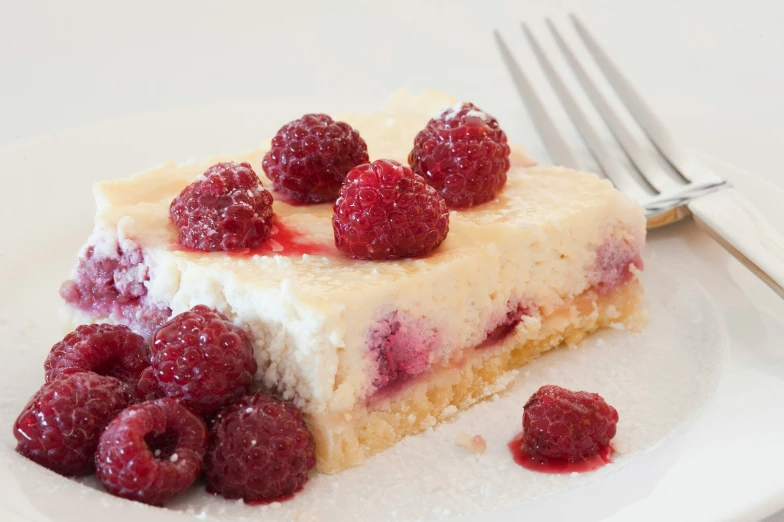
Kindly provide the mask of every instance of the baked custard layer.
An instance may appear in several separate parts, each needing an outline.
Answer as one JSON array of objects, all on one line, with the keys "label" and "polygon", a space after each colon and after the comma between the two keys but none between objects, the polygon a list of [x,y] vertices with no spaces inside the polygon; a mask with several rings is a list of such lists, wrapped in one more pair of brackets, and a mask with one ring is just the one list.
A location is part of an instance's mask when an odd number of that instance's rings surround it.
[{"label": "baked custard layer", "polygon": [[554,348],[577,344],[596,329],[618,324],[633,330],[641,328],[646,321],[642,301],[643,291],[640,283],[635,277],[609,294],[601,295],[592,290],[587,291],[542,318],[539,326],[532,329],[524,327],[495,346],[474,348],[464,351],[465,358],[449,366],[435,370],[392,396],[377,403],[355,408],[352,412],[336,415],[308,416],[308,423],[316,439],[317,469],[325,473],[334,473],[361,463],[370,456],[389,447],[406,436],[420,433],[476,403],[502,391],[511,384],[517,373],[516,369]]},{"label": "baked custard layer", "polygon": [[[630,322],[638,311],[640,254],[645,242],[645,214],[640,207],[597,176],[560,167],[536,167],[521,147],[513,144],[507,181],[495,200],[469,209],[450,212],[450,231],[442,245],[425,257],[381,262],[357,261],[344,256],[334,247],[331,204],[291,205],[273,191],[275,223],[271,240],[261,248],[246,252],[199,252],[180,248],[168,213],[172,200],[211,165],[219,161],[249,162],[268,189],[272,185],[260,169],[267,142],[262,147],[240,154],[214,157],[203,163],[170,163],[118,180],[95,184],[95,228],[81,251],[74,272],[62,288],[68,324],[107,322],[126,324],[149,337],[162,322],[199,304],[216,309],[250,333],[259,369],[257,378],[267,389],[297,404],[307,416],[318,441],[319,469],[330,472],[354,465],[409,433],[414,433],[504,387],[509,381],[505,373],[565,339],[570,342],[611,321]],[[374,114],[341,116],[367,141],[370,159],[393,159],[405,164],[415,136],[433,115],[456,101],[445,94],[430,92],[415,96],[402,91]]]}]

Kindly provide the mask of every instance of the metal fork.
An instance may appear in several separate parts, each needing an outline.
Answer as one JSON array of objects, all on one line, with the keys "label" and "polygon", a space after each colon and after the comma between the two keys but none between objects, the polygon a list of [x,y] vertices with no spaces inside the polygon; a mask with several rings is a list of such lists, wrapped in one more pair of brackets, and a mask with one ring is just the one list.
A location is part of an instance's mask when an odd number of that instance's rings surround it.
[{"label": "metal fork", "polygon": [[[678,144],[576,16],[570,15],[579,36],[614,90],[652,143],[682,179],[676,179],[661,168],[653,153],[645,149],[633,136],[594,83],[554,24],[548,19],[547,24],[560,50],[591,101],[645,183],[641,183],[636,176],[617,161],[584,114],[527,25],[523,24],[522,28],[551,85],[606,177],[618,188],[645,208],[649,229],[671,224],[691,215],[697,224],[784,298],[784,239],[744,196],[694,158],[687,150]],[[579,170],[579,165],[573,153],[551,119],[531,84],[498,31],[494,31],[495,37],[503,58],[554,163]]]}]

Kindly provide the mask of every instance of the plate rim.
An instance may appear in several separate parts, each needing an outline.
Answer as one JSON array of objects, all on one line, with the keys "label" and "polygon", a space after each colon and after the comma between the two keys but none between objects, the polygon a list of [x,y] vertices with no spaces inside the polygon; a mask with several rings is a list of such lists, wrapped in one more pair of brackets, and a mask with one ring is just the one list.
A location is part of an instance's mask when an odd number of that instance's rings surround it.
[{"label": "plate rim", "polygon": [[[742,179],[746,181],[743,185],[751,184],[761,186],[761,192],[772,194],[771,198],[775,198],[775,194],[784,195],[784,189],[765,179],[755,175],[712,155],[696,150],[692,150],[697,156],[723,175],[731,171],[734,183]],[[748,505],[736,515],[749,519],[763,517],[776,513],[784,508],[784,482],[778,494],[767,499],[763,499],[753,505]],[[32,138],[0,146],[0,157],[7,153],[13,153],[15,149],[24,148],[35,148],[45,146],[46,142],[59,139],[57,135]],[[69,129],[61,134],[68,135],[73,132],[91,132],[97,129],[115,126],[134,118],[125,118],[117,121],[95,123]],[[21,520],[33,521],[37,514],[33,512],[27,514],[8,511],[2,496],[0,496],[0,514],[17,517]],[[167,112],[142,115],[143,118],[154,118],[170,114]],[[667,440],[669,433],[664,440],[645,450],[646,454]],[[684,429],[688,428],[695,420],[690,418]],[[680,431],[682,424],[675,429]],[[193,111],[193,107],[185,111]],[[0,468],[0,476],[4,472]]]}]

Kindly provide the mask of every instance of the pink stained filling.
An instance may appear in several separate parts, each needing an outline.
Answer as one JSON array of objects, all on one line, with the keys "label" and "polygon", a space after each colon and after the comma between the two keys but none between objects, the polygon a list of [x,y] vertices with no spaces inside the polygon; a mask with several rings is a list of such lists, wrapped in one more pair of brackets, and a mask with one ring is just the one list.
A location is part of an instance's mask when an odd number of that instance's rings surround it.
[{"label": "pink stained filling", "polygon": [[633,267],[640,271],[644,267],[639,246],[626,238],[612,237],[602,244],[597,251],[593,274],[590,281],[595,291],[601,295],[609,294],[617,288],[631,279],[633,275]]},{"label": "pink stained filling", "polygon": [[494,324],[489,327],[485,339],[476,348],[481,349],[491,347],[499,344],[513,333],[524,317],[531,316],[535,308],[531,305],[526,303],[518,303],[517,305],[508,305],[508,311],[501,321]]},{"label": "pink stained filling", "polygon": [[[236,258],[259,256],[269,256],[274,255],[289,256],[316,255],[332,255],[339,254],[334,245],[325,244],[308,240],[308,236],[299,232],[293,228],[285,225],[277,218],[272,227],[269,239],[257,248],[252,249],[244,248],[231,251],[219,252],[224,255]],[[180,245],[175,236],[170,250],[176,251],[189,252],[199,254],[206,254],[202,251]],[[300,205],[310,205],[305,202]]]},{"label": "pink stained filling", "polygon": [[[368,342],[368,353],[375,363],[372,367],[373,376],[372,381],[373,390],[367,402],[372,403],[395,394],[414,382],[431,368],[430,354],[437,346],[439,342],[438,336],[433,331],[423,327],[421,320],[414,320],[395,310],[381,319],[370,334]],[[488,330],[486,338],[477,348],[484,348],[496,345],[511,334],[524,317],[533,313],[534,308],[528,303],[519,303],[510,307],[508,312],[500,322],[495,322]]]},{"label": "pink stained filling", "polygon": [[430,354],[438,343],[437,334],[422,327],[421,322],[407,317],[402,313],[395,311],[381,319],[370,334],[368,342],[369,349],[368,353],[374,362],[372,384],[374,389],[370,400],[379,399],[398,391],[415,377],[425,372],[430,366]]},{"label": "pink stained filling", "polygon": [[144,282],[149,280],[149,267],[145,264],[142,251],[138,248],[126,251],[117,248],[117,256],[101,257],[96,255],[94,246],[90,246],[80,260],[73,279],[62,284],[59,294],[66,302],[91,314],[106,316],[119,323],[124,324],[144,336],[149,337],[171,316],[171,310],[165,306],[159,306],[149,302]]},{"label": "pink stained filling", "polygon": [[[419,321],[412,321],[396,311],[383,318],[372,331],[368,342],[369,353],[375,362],[372,381],[374,390],[370,396],[368,403],[396,394],[412,382],[431,367],[429,354],[438,342],[432,333],[422,327]],[[643,267],[639,246],[628,239],[613,237],[603,243],[597,251],[595,266],[589,279],[590,288],[602,296],[608,294],[633,278],[633,267],[641,271]],[[534,302],[525,301],[514,304],[510,301],[507,313],[500,321],[495,321],[488,326],[485,339],[476,348],[481,349],[496,346],[512,334],[525,317],[533,315],[537,308]]]},{"label": "pink stained filling", "polygon": [[164,306],[160,307],[147,303],[145,298],[141,298],[139,302],[133,305],[121,305],[114,308],[111,314],[112,319],[127,326],[144,337],[150,339],[158,329],[172,317],[172,310],[168,307]]}]

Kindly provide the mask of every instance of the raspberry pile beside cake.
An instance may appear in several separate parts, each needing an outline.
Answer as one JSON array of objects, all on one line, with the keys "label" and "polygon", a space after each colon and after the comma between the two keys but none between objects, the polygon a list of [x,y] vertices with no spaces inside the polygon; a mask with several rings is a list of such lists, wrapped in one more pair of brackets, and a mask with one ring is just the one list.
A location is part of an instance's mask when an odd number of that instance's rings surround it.
[{"label": "raspberry pile beside cake", "polygon": [[[338,143],[352,142],[352,163],[374,162],[339,175],[284,143],[284,128],[268,148],[211,159],[205,163],[169,164],[121,180],[100,182],[94,188],[97,207],[94,232],[88,239],[71,280],[61,288],[71,325],[102,322],[125,324],[148,338],[171,317],[203,304],[225,315],[233,324],[245,330],[254,347],[258,378],[266,389],[301,407],[316,444],[317,470],[331,473],[357,464],[409,434],[418,433],[508,386],[518,367],[562,343],[574,344],[599,327],[618,324],[633,328],[642,325],[642,288],[637,278],[645,236],[644,211],[599,177],[558,167],[535,167],[521,148],[508,144],[494,120],[477,108],[433,92],[417,96],[399,92],[375,115],[344,115],[346,138],[336,137]],[[487,130],[488,140],[480,145],[437,141],[463,127],[448,125],[456,118]],[[226,201],[211,196],[211,170],[217,165],[238,184]],[[193,206],[212,197],[213,204],[247,208],[244,212],[202,215]],[[372,199],[396,198],[394,207],[364,214],[356,209]],[[220,220],[231,233],[218,238],[205,231],[195,239],[187,233]],[[266,189],[242,185],[250,168],[260,176]],[[336,123],[316,118],[307,125],[332,129]],[[424,132],[434,117],[448,123],[430,133]],[[305,127],[286,130],[294,138],[308,134]],[[326,174],[307,184],[309,168]],[[321,144],[329,154],[343,154],[341,149]],[[255,210],[271,203],[272,214]],[[302,137],[302,150],[311,147]]]}]

